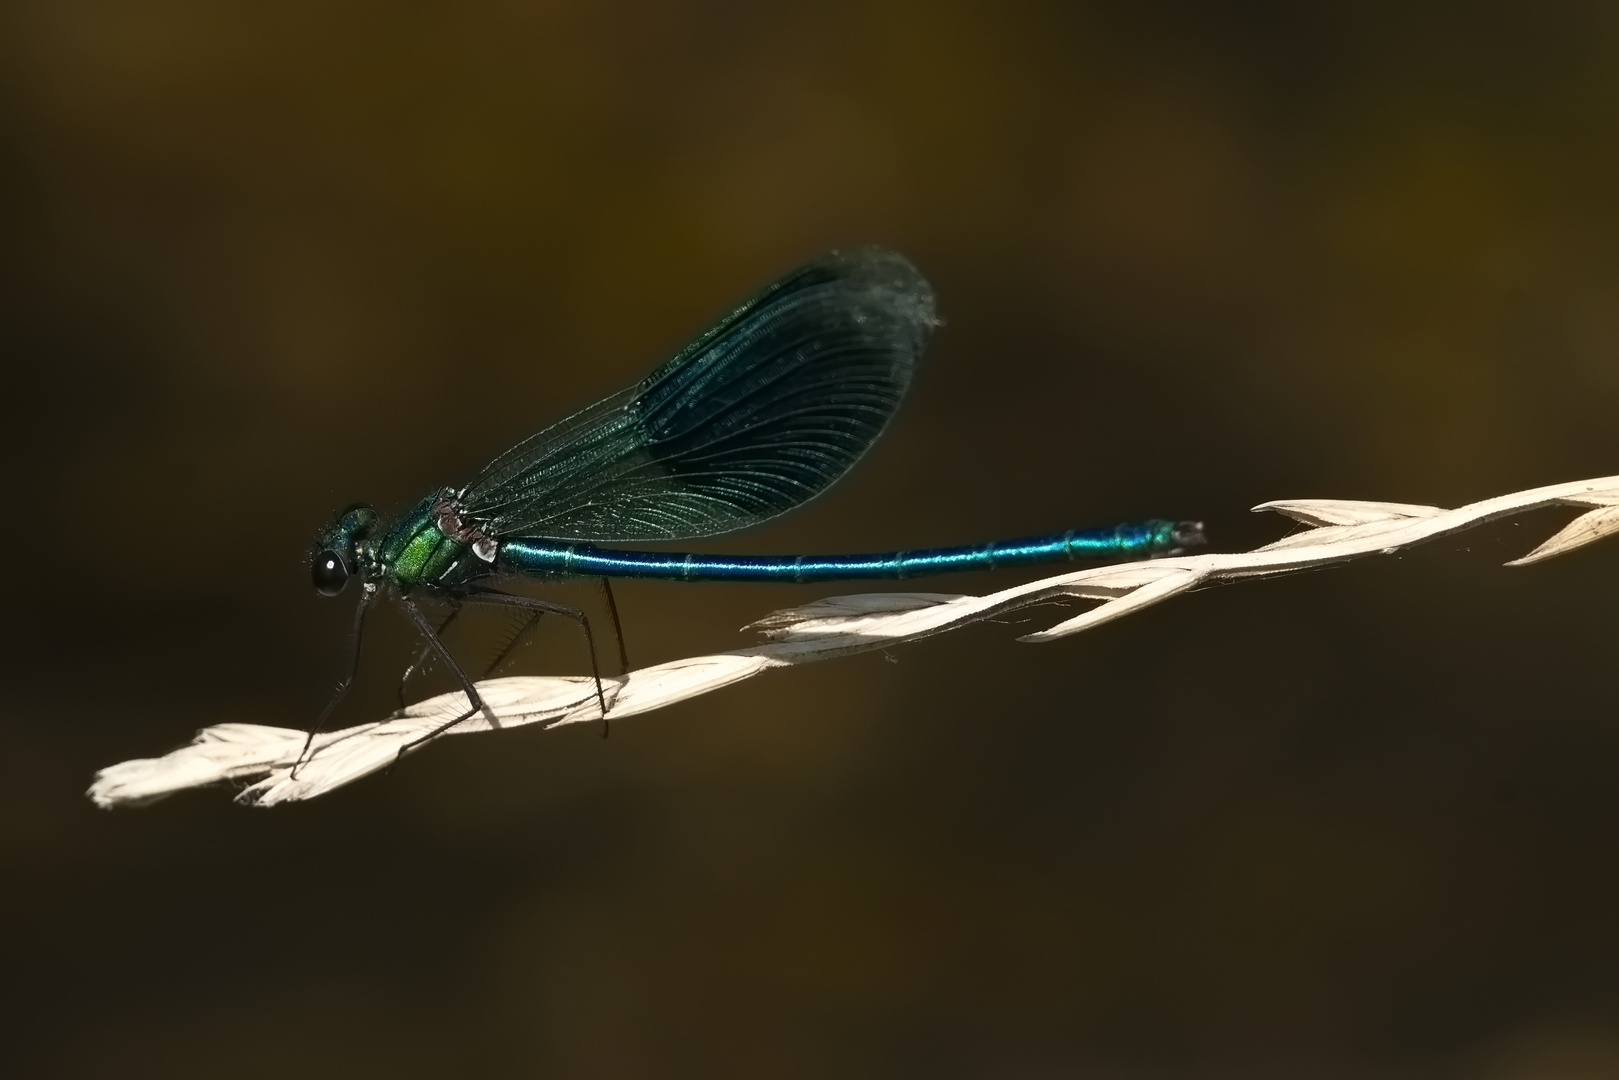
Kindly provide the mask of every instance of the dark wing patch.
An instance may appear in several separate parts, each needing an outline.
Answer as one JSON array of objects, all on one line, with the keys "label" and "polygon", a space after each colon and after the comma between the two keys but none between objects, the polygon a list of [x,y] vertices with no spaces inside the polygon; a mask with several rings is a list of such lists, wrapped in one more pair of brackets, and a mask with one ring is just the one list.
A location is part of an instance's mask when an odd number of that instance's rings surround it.
[{"label": "dark wing patch", "polygon": [[748,301],[631,389],[612,396],[525,440],[495,460],[460,494],[463,516],[494,537],[531,536],[590,543],[692,538],[728,532],[771,518],[814,497],[845,473],[878,437],[901,402],[936,322],[932,289],[917,269],[897,253],[875,248],[826,255],[785,276]]}]

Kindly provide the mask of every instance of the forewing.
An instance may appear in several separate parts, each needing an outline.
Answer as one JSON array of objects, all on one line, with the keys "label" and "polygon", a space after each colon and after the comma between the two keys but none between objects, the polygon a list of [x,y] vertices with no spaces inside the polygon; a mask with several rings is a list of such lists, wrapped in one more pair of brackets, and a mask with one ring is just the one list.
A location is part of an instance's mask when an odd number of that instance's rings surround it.
[{"label": "forewing", "polygon": [[494,460],[460,495],[464,516],[495,537],[528,536],[594,542],[676,539],[720,534],[773,517],[812,498],[844,474],[877,438],[902,400],[936,321],[932,290],[919,272],[899,254],[876,248],[827,255],[796,270],[752,298],[641,382],[539,433]]}]

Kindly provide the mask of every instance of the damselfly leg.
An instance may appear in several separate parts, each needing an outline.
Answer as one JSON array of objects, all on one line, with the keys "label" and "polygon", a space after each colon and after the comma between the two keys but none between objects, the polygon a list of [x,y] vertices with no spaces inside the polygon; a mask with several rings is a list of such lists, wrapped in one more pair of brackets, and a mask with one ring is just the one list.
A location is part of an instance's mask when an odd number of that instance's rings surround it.
[{"label": "damselfly leg", "polygon": [[[401,677],[398,689],[399,708],[402,712],[406,707],[406,689],[408,681],[414,674],[422,669],[428,657],[434,651],[431,643],[423,645],[415,660],[407,667]],[[459,616],[461,609],[457,601],[453,597],[449,601],[453,609],[436,630],[435,636],[441,639],[443,635]]]},{"label": "damselfly leg", "polygon": [[[509,635],[505,643],[483,671],[482,679],[489,679],[507,660],[549,609],[530,611]],[[627,674],[629,670],[627,651],[612,589],[608,579],[600,577],[597,581],[604,600],[614,634],[621,665],[621,674]],[[424,644],[414,661],[403,672],[399,686],[398,697],[400,710],[407,707],[406,690],[409,679],[423,670],[426,661],[433,651],[432,645]],[[435,631],[441,640],[449,627],[455,623],[462,610],[459,599],[452,597],[447,600],[453,609]]]},{"label": "damselfly leg", "polygon": [[430,647],[450,669],[461,684],[469,703],[469,710],[445,727],[453,727],[481,711],[492,727],[497,729],[501,726],[498,718],[477,692],[475,685],[439,637],[431,623],[408,595],[400,594],[398,599]]},{"label": "damselfly leg", "polygon": [[361,653],[365,617],[371,602],[376,594],[377,586],[368,582],[364,587],[356,610],[351,636],[351,661],[348,673],[340,682],[333,696],[306,737],[306,741],[292,768],[291,778],[296,779],[297,769],[306,759],[311,749],[314,738],[323,731],[327,720],[344,698],[357,676]]},{"label": "damselfly leg", "polygon": [[502,666],[515,650],[517,646],[525,640],[528,634],[543,616],[544,612],[532,611],[523,614],[513,629],[509,630],[505,643],[484,670],[480,680],[488,680]]},{"label": "damselfly leg", "polygon": [[613,592],[608,578],[603,577],[598,579],[605,601],[609,617],[618,647],[621,664],[621,674],[628,674],[630,667],[625,643]]},{"label": "damselfly leg", "polygon": [[[474,588],[460,597],[461,604],[482,604],[522,609],[540,615],[551,613],[574,619],[582,629],[590,659],[596,694],[604,726],[603,735],[607,736],[608,710],[594,640],[588,617],[579,609],[529,597],[515,595],[488,588]],[[461,679],[472,706],[469,710],[402,747],[399,752],[400,757],[422,744],[434,739],[475,715],[481,708],[496,728],[498,722],[444,646],[434,636],[430,641]],[[424,635],[431,634],[431,625],[408,598],[402,597]]]}]

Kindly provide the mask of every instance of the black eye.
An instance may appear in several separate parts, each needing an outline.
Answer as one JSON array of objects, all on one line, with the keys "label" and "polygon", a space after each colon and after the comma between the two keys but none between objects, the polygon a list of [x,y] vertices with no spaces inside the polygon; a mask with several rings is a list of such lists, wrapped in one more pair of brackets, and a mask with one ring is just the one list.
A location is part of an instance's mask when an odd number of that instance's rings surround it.
[{"label": "black eye", "polygon": [[327,550],[319,553],[314,560],[312,567],[312,578],[315,589],[323,596],[336,596],[342,591],[348,579],[348,571],[341,557],[335,551]]}]

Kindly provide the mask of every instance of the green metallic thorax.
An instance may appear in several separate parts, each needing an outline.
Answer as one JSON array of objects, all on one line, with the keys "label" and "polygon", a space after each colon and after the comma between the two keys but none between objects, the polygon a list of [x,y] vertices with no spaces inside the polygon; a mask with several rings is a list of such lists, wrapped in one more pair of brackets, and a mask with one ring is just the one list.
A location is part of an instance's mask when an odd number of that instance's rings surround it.
[{"label": "green metallic thorax", "polygon": [[432,588],[448,588],[488,572],[488,564],[477,558],[469,545],[447,534],[439,527],[434,498],[424,500],[394,523],[376,545],[361,554],[367,564],[368,577],[380,577],[405,590],[419,587]]}]

